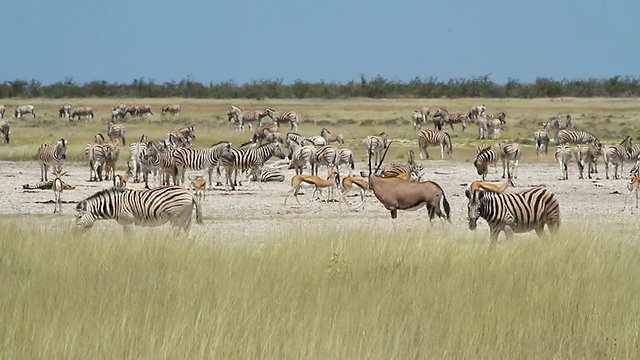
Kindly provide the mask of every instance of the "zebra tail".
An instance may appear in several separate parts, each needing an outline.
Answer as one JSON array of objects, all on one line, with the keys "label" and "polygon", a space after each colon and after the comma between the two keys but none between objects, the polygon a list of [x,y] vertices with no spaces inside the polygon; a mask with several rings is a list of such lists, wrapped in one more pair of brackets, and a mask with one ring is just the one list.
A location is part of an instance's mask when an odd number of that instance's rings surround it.
[{"label": "zebra tail", "polygon": [[446,198],[444,191],[442,192],[443,202],[443,206],[444,208],[447,221],[451,223],[450,214],[450,205]]},{"label": "zebra tail", "polygon": [[349,159],[351,170],[354,170],[355,168],[355,166],[353,158],[353,154],[351,154]]},{"label": "zebra tail", "polygon": [[203,222],[202,214],[200,206],[199,201],[198,202],[194,196],[193,199],[193,204],[195,205],[196,213],[196,221],[198,224],[202,224]]}]

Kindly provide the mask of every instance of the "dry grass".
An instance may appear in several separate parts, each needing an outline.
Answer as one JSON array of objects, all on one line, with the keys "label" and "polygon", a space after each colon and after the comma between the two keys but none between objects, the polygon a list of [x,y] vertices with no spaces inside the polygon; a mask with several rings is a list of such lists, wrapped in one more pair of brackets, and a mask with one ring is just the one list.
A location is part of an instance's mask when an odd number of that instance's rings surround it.
[{"label": "dry grass", "polygon": [[[12,125],[12,144],[0,146],[0,158],[6,160],[34,160],[38,144],[64,137],[70,141],[69,159],[73,161],[84,161],[84,148],[97,132],[105,133],[111,107],[119,102],[151,105],[156,115],[146,118],[126,120],[128,142],[135,141],[143,132],[153,139],[161,139],[167,129],[173,129],[188,125],[195,125],[198,138],[194,145],[203,147],[222,140],[228,140],[238,144],[249,140],[252,134],[235,132],[233,126],[226,120],[226,112],[232,103],[244,109],[261,109],[271,107],[281,111],[295,110],[301,120],[299,131],[306,136],[317,135],[324,126],[331,131],[343,133],[347,142],[346,146],[354,150],[360,159],[364,159],[363,137],[385,131],[406,146],[417,146],[417,134],[413,131],[410,120],[413,109],[426,105],[434,109],[440,105],[456,112],[467,112],[470,106],[483,103],[487,106],[489,114],[506,111],[508,124],[502,139],[532,139],[533,130],[540,127],[539,123],[554,115],[571,114],[581,128],[593,132],[607,142],[617,142],[628,134],[636,138],[640,135],[636,119],[640,114],[640,103],[635,99],[612,99],[606,98],[584,99],[571,98],[565,99],[405,99],[389,100],[381,99],[317,100],[264,100],[156,99],[119,99],[92,98],[59,100],[41,99],[13,99],[5,102],[9,114],[17,104],[32,103],[37,107],[38,118],[9,119]],[[462,134],[458,126],[454,133],[454,158],[461,161],[471,161],[475,155],[475,148],[478,143],[475,138],[476,126],[471,124],[469,134]],[[65,101],[75,106],[85,104],[93,106],[96,111],[96,119],[89,122],[72,123],[58,118],[57,109]],[[180,103],[184,109],[177,120],[170,116],[160,116],[160,108],[167,103]],[[402,159],[407,147],[398,147],[388,155],[393,160]],[[535,154],[530,147],[522,161],[534,161]],[[540,161],[551,161],[546,157]]]},{"label": "dry grass", "polygon": [[638,245],[632,242],[634,229],[563,228],[558,238],[541,241],[529,236],[503,244],[494,251],[488,251],[485,233],[451,232],[448,227],[421,225],[409,230],[380,226],[346,229],[291,226],[282,232],[265,235],[263,246],[240,244],[229,234],[213,234],[205,238],[173,238],[163,232],[136,229],[136,237],[126,238],[108,233],[118,226],[93,229],[84,236],[70,235],[67,225],[42,217],[27,219],[4,218],[0,231],[0,278],[4,288],[0,294],[3,358],[98,358],[183,359],[206,358],[334,359],[485,358],[636,358],[638,353],[640,320]]}]

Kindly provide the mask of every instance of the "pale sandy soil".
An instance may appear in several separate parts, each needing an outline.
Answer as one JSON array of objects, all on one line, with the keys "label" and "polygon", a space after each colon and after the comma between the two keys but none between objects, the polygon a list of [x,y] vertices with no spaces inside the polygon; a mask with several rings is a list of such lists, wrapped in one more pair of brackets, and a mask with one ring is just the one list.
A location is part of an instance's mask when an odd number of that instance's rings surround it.
[{"label": "pale sandy soil", "polygon": [[[428,231],[430,225],[425,208],[414,212],[400,212],[397,220],[391,222],[389,214],[371,193],[367,194],[364,210],[352,211],[344,203],[341,210],[337,203],[310,202],[310,191],[300,198],[302,205],[298,205],[293,197],[289,198],[287,205],[283,205],[284,197],[290,186],[291,171],[287,171],[285,183],[252,183],[243,186],[237,191],[227,191],[220,187],[208,192],[202,203],[205,220],[204,225],[194,225],[191,232],[206,234],[213,237],[220,232],[232,232],[239,241],[257,241],[265,231],[286,231],[294,233],[308,225],[319,224],[328,228],[361,226],[374,227],[389,227],[419,226]],[[545,186],[558,195],[561,206],[563,224],[600,224],[613,227],[617,224],[637,226],[640,212],[634,208],[635,200],[630,197],[624,212],[622,212],[626,187],[626,180],[605,180],[603,174],[594,174],[594,180],[580,180],[574,163],[569,170],[569,181],[560,181],[560,169],[554,164],[533,164],[521,163],[515,190],[536,186]],[[40,171],[37,162],[4,162],[0,163],[0,177],[4,184],[1,188],[4,206],[0,207],[0,214],[32,214],[34,221],[51,219],[53,192],[43,190],[23,190],[22,184],[37,183],[40,179]],[[453,232],[467,232],[465,186],[470,181],[478,179],[472,164],[447,160],[433,160],[423,162],[427,179],[441,184],[451,205],[452,225]],[[88,182],[89,170],[85,164],[65,164],[66,181],[77,188],[63,192],[63,214],[54,216],[59,220],[72,222],[77,202],[104,187],[111,186],[110,182]],[[480,222],[475,236],[488,237],[488,228],[485,222]],[[503,182],[500,178],[502,171],[500,164],[497,173],[490,170],[488,180]],[[114,221],[102,221],[100,226],[120,228]],[[356,163],[356,171],[365,170],[365,163]],[[132,188],[142,188],[143,184],[130,184]],[[350,197],[349,201],[355,204],[359,198]]]}]

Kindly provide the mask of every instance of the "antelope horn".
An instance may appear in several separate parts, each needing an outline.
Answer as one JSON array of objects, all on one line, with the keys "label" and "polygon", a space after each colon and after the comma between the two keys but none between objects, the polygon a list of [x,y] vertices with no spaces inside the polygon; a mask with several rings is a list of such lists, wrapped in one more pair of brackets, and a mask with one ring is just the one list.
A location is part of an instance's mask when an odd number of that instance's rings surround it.
[{"label": "antelope horn", "polygon": [[493,192],[500,193],[504,192],[508,187],[510,185],[515,186],[510,178],[503,185],[499,186],[490,183],[479,181],[474,181],[468,185],[466,193],[467,197],[471,197],[469,195],[477,190],[481,189]]},{"label": "antelope horn", "polygon": [[394,141],[390,141],[387,145],[387,146],[381,160],[380,161],[375,171],[375,173],[379,173],[378,172],[383,163],[384,159],[385,158],[387,153],[389,149],[391,144]]}]

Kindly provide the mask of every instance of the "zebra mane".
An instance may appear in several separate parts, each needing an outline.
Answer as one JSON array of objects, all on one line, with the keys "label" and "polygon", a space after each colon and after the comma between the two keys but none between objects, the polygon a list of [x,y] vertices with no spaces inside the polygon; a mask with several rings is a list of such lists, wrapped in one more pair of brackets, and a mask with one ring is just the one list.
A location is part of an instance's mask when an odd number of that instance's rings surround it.
[{"label": "zebra mane", "polygon": [[80,208],[80,204],[84,202],[91,202],[94,200],[99,198],[110,197],[114,195],[118,195],[128,190],[124,188],[120,188],[110,187],[111,188],[106,188],[95,193],[86,198],[79,202],[76,208]]}]

